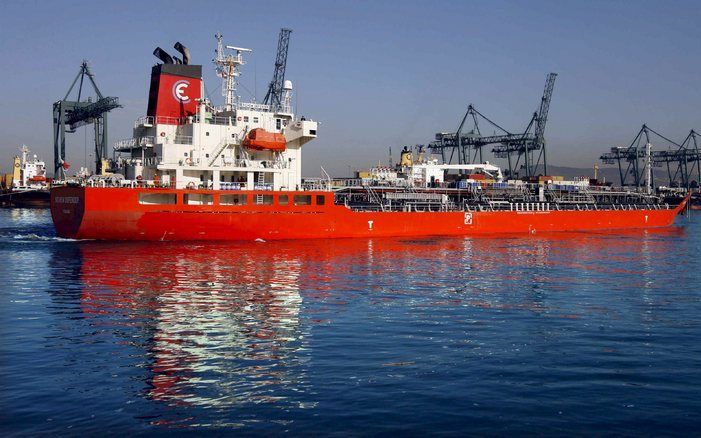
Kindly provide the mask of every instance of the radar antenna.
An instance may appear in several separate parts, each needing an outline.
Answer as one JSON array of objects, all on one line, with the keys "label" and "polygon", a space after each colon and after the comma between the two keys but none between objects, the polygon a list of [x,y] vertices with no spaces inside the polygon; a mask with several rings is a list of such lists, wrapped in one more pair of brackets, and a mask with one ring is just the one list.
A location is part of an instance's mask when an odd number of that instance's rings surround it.
[{"label": "radar antenna", "polygon": [[[224,111],[231,111],[238,106],[239,96],[236,95],[237,77],[241,74],[239,70],[240,66],[245,64],[242,55],[243,52],[252,52],[251,49],[227,45],[225,47],[222,41],[222,34],[218,32],[215,36],[217,42],[216,57],[211,61],[215,64],[217,75],[222,78],[222,94],[225,99]],[[227,54],[224,49],[234,50],[236,54]]]}]

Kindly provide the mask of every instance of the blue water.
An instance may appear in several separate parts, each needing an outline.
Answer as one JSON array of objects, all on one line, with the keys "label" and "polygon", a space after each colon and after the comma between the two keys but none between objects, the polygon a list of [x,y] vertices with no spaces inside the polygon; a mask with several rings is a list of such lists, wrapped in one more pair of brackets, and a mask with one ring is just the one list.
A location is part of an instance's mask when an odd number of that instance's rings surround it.
[{"label": "blue water", "polygon": [[371,434],[398,432],[497,435],[511,433],[549,435],[575,434],[682,435],[699,434],[701,406],[701,214],[678,218],[677,227],[655,232],[544,235],[490,239],[394,239],[212,244],[74,242],[56,239],[47,210],[0,210],[0,432],[32,434],[166,433],[176,431],[322,435]]}]

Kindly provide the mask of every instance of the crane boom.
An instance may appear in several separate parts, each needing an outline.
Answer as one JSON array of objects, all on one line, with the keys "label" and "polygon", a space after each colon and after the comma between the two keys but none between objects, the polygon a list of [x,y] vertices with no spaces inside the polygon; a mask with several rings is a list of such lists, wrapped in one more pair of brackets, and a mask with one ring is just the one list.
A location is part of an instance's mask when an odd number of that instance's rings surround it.
[{"label": "crane boom", "polygon": [[547,78],[537,117],[535,136],[541,147],[544,140],[544,134],[551,100],[554,87],[554,83],[558,73],[550,73]]},{"label": "crane boom", "polygon": [[276,60],[275,65],[274,74],[263,102],[265,104],[269,104],[275,110],[280,108],[282,101],[283,87],[284,83],[286,66],[290,35],[292,31],[291,29],[281,28],[279,36]]}]

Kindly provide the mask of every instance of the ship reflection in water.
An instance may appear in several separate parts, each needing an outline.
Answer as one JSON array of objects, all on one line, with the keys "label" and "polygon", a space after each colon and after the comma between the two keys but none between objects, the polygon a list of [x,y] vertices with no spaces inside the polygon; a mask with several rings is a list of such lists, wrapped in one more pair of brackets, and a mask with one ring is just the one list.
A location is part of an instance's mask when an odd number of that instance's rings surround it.
[{"label": "ship reflection in water", "polygon": [[294,394],[306,391],[305,368],[307,357],[298,353],[304,350],[308,334],[300,324],[301,298],[299,280],[302,263],[299,255],[286,251],[278,252],[274,246],[259,246],[253,250],[236,245],[211,245],[85,244],[80,247],[82,262],[80,277],[85,287],[80,299],[83,312],[100,319],[103,314],[116,313],[140,322],[148,333],[146,360],[150,374],[145,394],[148,398],[170,404],[220,408],[251,403],[303,404]]},{"label": "ship reflection in water", "polygon": [[[18,422],[33,421],[35,432],[56,432],[69,426],[92,434],[109,426],[137,432],[175,428],[237,428],[251,432],[386,432],[391,430],[494,431],[528,432],[615,429],[662,411],[666,422],[684,428],[689,399],[689,379],[701,377],[697,366],[685,356],[699,354],[699,299],[695,292],[670,296],[669,285],[675,282],[684,290],[700,290],[698,277],[691,268],[678,273],[680,254],[691,253],[698,238],[682,227],[662,230],[611,234],[566,234],[470,239],[438,238],[200,244],[152,243],[47,242],[49,303],[36,298],[32,307],[37,315],[36,342],[24,340],[13,359],[26,382],[24,391],[45,394],[47,398],[14,396],[19,404],[11,411]],[[50,370],[32,371],[33,361],[49,363]],[[611,414],[608,426],[595,422]],[[677,377],[665,374],[671,362]]]}]

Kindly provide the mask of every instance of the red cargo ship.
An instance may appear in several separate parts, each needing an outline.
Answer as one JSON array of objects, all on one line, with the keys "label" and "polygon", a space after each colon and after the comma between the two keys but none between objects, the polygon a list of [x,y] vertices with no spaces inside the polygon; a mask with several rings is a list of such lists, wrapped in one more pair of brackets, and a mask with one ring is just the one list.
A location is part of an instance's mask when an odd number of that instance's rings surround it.
[{"label": "red cargo ship", "polygon": [[[210,190],[188,190],[80,187],[61,187],[52,189],[52,214],[58,235],[65,238],[132,240],[239,240],[400,236],[467,235],[510,233],[531,233],[561,231],[587,231],[663,227],[670,226],[687,201],[674,208],[666,206],[643,207],[639,205],[613,204],[607,208],[595,206],[588,210],[575,209],[563,210],[546,203],[513,203],[514,210],[472,211],[393,211],[371,211],[336,204],[334,193],[317,191],[270,192],[242,191],[235,196],[242,200],[238,205],[220,201],[228,194]],[[190,195],[211,197],[213,202],[208,205],[189,205],[183,200]],[[168,204],[142,204],[139,200],[152,195],[173,200]],[[272,198],[268,204],[249,203],[261,196]]]},{"label": "red cargo ship", "polygon": [[[155,53],[164,63],[153,66],[147,116],[136,121],[133,137],[115,144],[116,159],[111,164],[111,172],[84,180],[68,179],[51,190],[51,212],[58,236],[66,238],[124,240],[234,240],[453,235],[458,236],[492,234],[635,229],[670,226],[689,198],[673,208],[656,197],[632,191],[590,186],[582,181],[565,182],[544,178],[537,182],[504,181],[498,168],[487,163],[474,165],[447,165],[421,155],[414,161],[412,151],[402,153],[402,163],[393,169],[375,169],[372,177],[363,180],[335,182],[328,178],[309,183],[301,180],[301,147],[317,136],[317,123],[291,113],[292,83],[284,78],[284,62],[276,62],[275,74],[264,103],[242,102],[236,94],[236,80],[247,49],[224,45],[218,33],[215,66],[222,80],[223,106],[217,108],[204,96],[201,75],[202,66],[189,64],[189,52],[179,43],[175,45],[183,59],[173,58],[158,48]],[[280,42],[289,40],[289,31],[282,29]]]}]

